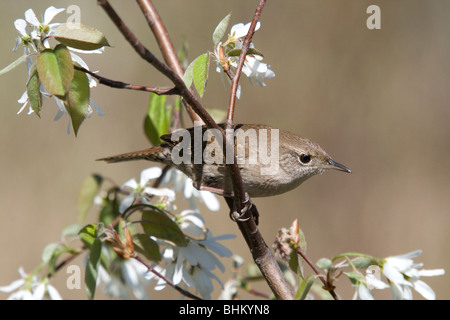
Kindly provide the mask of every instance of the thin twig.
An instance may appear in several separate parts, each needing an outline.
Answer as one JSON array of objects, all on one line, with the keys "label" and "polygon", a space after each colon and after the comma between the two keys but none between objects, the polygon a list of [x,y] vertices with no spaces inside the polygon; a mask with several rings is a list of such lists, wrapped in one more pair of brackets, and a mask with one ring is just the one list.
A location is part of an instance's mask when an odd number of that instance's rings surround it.
[{"label": "thin twig", "polygon": [[[243,43],[236,71],[233,77],[232,82],[229,107],[227,116],[226,129],[231,129],[234,127],[233,120],[234,112],[236,101],[237,90],[242,69],[257,23],[259,19],[266,0],[261,0],[257,8],[246,36]],[[246,199],[245,193],[239,168],[236,164],[237,162],[237,158],[234,154],[234,164],[227,167],[232,178],[235,203],[239,213],[244,207],[250,203],[250,199]],[[247,228],[251,226],[250,232],[253,233],[257,230],[255,225],[247,224]],[[230,147],[234,148],[234,141],[227,141],[227,147]],[[231,75],[227,73],[229,77]]]},{"label": "thin twig", "polygon": [[110,87],[121,89],[125,89],[141,91],[150,92],[160,95],[178,95],[179,93],[178,88],[157,88],[145,86],[130,84],[123,82],[109,79],[101,76],[82,67],[74,65],[74,68],[81,71],[86,73],[97,79],[100,83]]},{"label": "thin twig", "polygon": [[[231,129],[234,127],[233,122],[234,111],[236,102],[236,97],[240,76],[245,59],[252,40],[253,35],[255,31],[256,25],[261,15],[266,0],[261,0],[257,8],[246,36],[243,43],[237,67],[232,82],[230,100],[227,118],[226,128]],[[228,166],[233,183],[233,187],[236,205],[240,212],[244,208],[245,202],[250,199],[246,199],[239,167],[236,165],[237,161],[236,155],[234,155],[234,164]],[[227,147],[231,145],[234,149],[234,141],[229,141]],[[254,228],[251,232],[255,232]]]},{"label": "thin twig", "polygon": [[227,118],[227,123],[233,123],[233,119],[235,106],[236,102],[236,97],[240,76],[245,60],[248,50],[252,41],[253,36],[255,31],[256,25],[260,18],[263,8],[265,4],[266,0],[261,0],[257,8],[253,18],[247,34],[242,45],[241,53],[240,55],[235,74],[232,80],[231,93],[228,113]]},{"label": "thin twig", "polygon": [[330,289],[329,286],[329,285],[325,279],[325,276],[320,273],[320,272],[315,265],[306,255],[301,249],[302,248],[297,247],[297,252],[306,262],[307,263],[322,282],[324,284],[324,288],[328,291],[335,300],[339,300],[339,298],[335,292],[334,289]]},{"label": "thin twig", "polygon": [[84,246],[75,252],[69,253],[71,254],[57,265],[55,267],[53,271],[47,275],[48,278],[52,277],[61,269],[67,264],[76,258],[76,257],[86,249],[87,248]]}]

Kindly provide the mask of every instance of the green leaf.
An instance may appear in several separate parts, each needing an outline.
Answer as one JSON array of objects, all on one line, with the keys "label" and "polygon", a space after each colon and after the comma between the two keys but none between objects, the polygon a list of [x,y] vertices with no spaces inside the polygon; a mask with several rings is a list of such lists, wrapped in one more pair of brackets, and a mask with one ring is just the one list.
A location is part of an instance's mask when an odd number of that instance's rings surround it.
[{"label": "green leaf", "polygon": [[149,211],[147,210],[142,212],[142,219],[140,222],[147,236],[154,236],[157,238],[163,239],[171,242],[178,246],[186,246],[188,242],[183,233],[179,228],[177,224],[170,219],[167,215],[162,212],[154,210],[155,211]]},{"label": "green leaf", "polygon": [[377,262],[375,258],[368,256],[370,257],[358,257],[352,260],[352,265],[353,263],[354,267],[361,269],[365,269],[372,265],[377,265]]},{"label": "green leaf", "polygon": [[135,248],[136,251],[144,255],[148,260],[153,261],[160,261],[161,259],[160,250],[159,252],[159,247],[156,242],[151,239],[148,235],[144,234],[137,234],[133,236],[133,241]]},{"label": "green leaf", "polygon": [[82,24],[69,23],[65,23],[60,25],[54,32],[53,36],[57,40],[63,44],[70,47],[83,50],[95,50],[105,46],[110,46],[108,42],[103,33],[96,29]]},{"label": "green leaf", "polygon": [[89,99],[90,93],[89,80],[86,74],[79,70],[75,70],[73,80],[70,84],[66,101],[64,102],[66,109],[70,115],[75,135],[77,135],[80,126],[87,116],[89,108]]},{"label": "green leaf", "polygon": [[95,197],[98,193],[102,184],[103,180],[102,176],[96,174],[92,174],[85,179],[78,195],[77,205],[79,222],[82,223],[85,219],[88,211],[92,204]]},{"label": "green leaf", "polygon": [[17,59],[1,70],[0,71],[0,75],[2,75],[10,71],[15,68],[23,62],[30,56],[28,55],[22,55]]},{"label": "green leaf", "polygon": [[185,84],[187,88],[190,88],[191,84],[192,86],[193,76],[193,72],[196,60],[195,60],[191,62],[185,71],[183,78]]},{"label": "green leaf", "polygon": [[297,274],[298,274],[303,277],[303,275],[302,264],[303,260],[297,253],[294,248],[294,250],[292,250],[290,255],[289,258],[288,264],[290,269]]},{"label": "green leaf", "polygon": [[52,259],[54,255],[57,251],[61,250],[61,245],[57,243],[49,243],[44,249],[42,255],[42,260],[46,265]]},{"label": "green leaf", "polygon": [[351,282],[351,283],[355,285],[363,279],[364,277],[361,273],[354,271],[349,271],[351,272],[346,272],[345,274]]},{"label": "green leaf", "polygon": [[149,106],[144,122],[144,130],[146,135],[148,139],[153,145],[157,145],[161,143],[160,137],[168,132],[170,127],[171,120],[170,113],[166,111],[169,109],[166,105],[166,95],[157,95],[153,93],[150,96]]},{"label": "green leaf", "polygon": [[89,248],[91,248],[93,244],[95,239],[96,231],[97,226],[94,224],[89,224],[84,227],[79,231],[79,235],[82,242]]},{"label": "green leaf", "polygon": [[222,39],[225,34],[228,27],[229,22],[231,15],[231,11],[229,14],[222,19],[216,27],[213,33],[213,41],[214,45],[217,45],[221,39]]},{"label": "green leaf", "polygon": [[208,76],[209,64],[209,53],[206,53],[201,55],[195,60],[195,63],[193,69],[193,79],[195,87],[201,98],[203,96]]},{"label": "green leaf", "polygon": [[99,220],[101,222],[105,225],[110,225],[114,220],[120,213],[118,210],[119,206],[119,202],[117,198],[117,196],[113,190],[110,190],[107,195],[106,200],[100,213]]},{"label": "green leaf", "polygon": [[329,270],[332,266],[332,261],[330,259],[326,258],[321,258],[316,262],[316,266],[320,269],[322,269]]},{"label": "green leaf", "polygon": [[310,276],[303,280],[300,279],[299,282],[299,287],[297,291],[295,299],[298,300],[305,300],[309,291],[311,288],[313,284],[315,279],[313,275]]},{"label": "green leaf", "polygon": [[42,95],[40,91],[40,83],[36,65],[35,63],[31,68],[29,78],[27,82],[27,93],[31,107],[38,117],[40,117],[40,112],[42,105]]},{"label": "green leaf", "polygon": [[378,260],[374,257],[373,256],[362,253],[352,252],[348,252],[337,255],[330,260],[334,261],[340,258],[360,257],[368,257],[374,259],[375,261]]},{"label": "green leaf", "polygon": [[45,49],[38,55],[36,64],[40,81],[50,94],[57,96],[59,98],[64,99],[67,91],[71,83],[74,76],[74,70],[71,57],[66,46],[60,44],[55,47],[55,49]]},{"label": "green leaf", "polygon": [[101,251],[102,243],[99,238],[95,238],[91,248],[85,271],[85,280],[86,290],[89,300],[94,298],[97,280],[98,274],[98,267],[101,255]]},{"label": "green leaf", "polygon": [[82,228],[79,224],[70,224],[63,228],[62,232],[62,236],[65,237],[77,236]]}]

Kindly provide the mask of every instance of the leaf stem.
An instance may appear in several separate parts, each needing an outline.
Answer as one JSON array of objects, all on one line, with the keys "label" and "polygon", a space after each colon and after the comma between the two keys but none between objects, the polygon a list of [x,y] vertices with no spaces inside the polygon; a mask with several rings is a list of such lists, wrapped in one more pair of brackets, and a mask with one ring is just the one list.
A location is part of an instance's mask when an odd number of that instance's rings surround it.
[{"label": "leaf stem", "polygon": [[339,298],[335,292],[333,288],[332,290],[329,285],[325,279],[325,276],[321,274],[317,267],[315,265],[306,255],[301,249],[302,248],[297,247],[296,251],[306,262],[307,263],[322,282],[324,284],[324,288],[330,293],[334,300],[339,300]]}]

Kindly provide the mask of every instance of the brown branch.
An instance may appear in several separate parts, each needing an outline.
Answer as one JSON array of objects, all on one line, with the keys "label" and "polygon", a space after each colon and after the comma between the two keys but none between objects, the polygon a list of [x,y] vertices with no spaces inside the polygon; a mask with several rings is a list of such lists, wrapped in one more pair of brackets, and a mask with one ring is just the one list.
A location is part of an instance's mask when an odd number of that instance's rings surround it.
[{"label": "brown branch", "polygon": [[179,93],[178,88],[156,88],[145,86],[129,84],[124,82],[113,80],[103,77],[84,68],[74,65],[74,68],[81,71],[86,73],[95,78],[99,81],[99,83],[113,88],[124,89],[135,90],[140,91],[151,92],[160,95],[178,95]]},{"label": "brown branch", "polygon": [[98,3],[104,10],[125,38],[138,54],[142,58],[148,62],[172,81],[175,86],[180,92],[180,94],[192,108],[197,115],[198,115],[208,128],[213,128],[221,130],[211,116],[205,110],[197,98],[186,86],[182,77],[177,74],[176,72],[150,52],[140,41],[128,27],[113,8],[107,0],[98,0]]},{"label": "brown branch", "polygon": [[[138,4],[140,7],[156,39],[165,60],[169,67],[173,69],[180,77],[184,77],[184,71],[182,66],[175,51],[174,47],[168,35],[168,33],[157,11],[153,5],[151,1],[145,0],[137,0]],[[201,121],[201,118],[195,113],[190,105],[186,104],[184,100],[183,100],[186,109],[192,121]]]},{"label": "brown branch", "polygon": [[169,67],[173,69],[178,75],[182,77],[184,75],[184,71],[179,60],[177,56],[173,45],[168,35],[168,33],[156,9],[151,1],[145,0],[136,0],[141,9],[156,39],[165,60]]},{"label": "brown branch", "polygon": [[[245,61],[246,55],[250,46],[253,35],[255,31],[256,25],[261,15],[266,0],[261,0],[257,8],[246,36],[243,43],[239,60],[232,82],[231,93],[227,119],[226,128],[230,129],[234,127],[233,122],[234,111],[236,102],[236,96],[241,72]],[[234,164],[228,166],[229,171],[232,178],[235,201],[238,211],[241,212],[244,207],[250,205],[247,203],[251,200],[246,198],[245,193],[239,168],[238,169],[236,155],[234,155]],[[227,141],[227,147],[232,146],[234,149],[234,141]],[[254,233],[256,229],[256,223],[254,229],[253,226],[246,226],[250,228],[250,232]]]}]

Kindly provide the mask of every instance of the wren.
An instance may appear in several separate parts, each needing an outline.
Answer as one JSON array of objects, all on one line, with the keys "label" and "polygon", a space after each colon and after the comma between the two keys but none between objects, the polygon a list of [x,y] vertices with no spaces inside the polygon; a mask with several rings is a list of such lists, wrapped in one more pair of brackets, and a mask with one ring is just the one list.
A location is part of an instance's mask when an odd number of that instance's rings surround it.
[{"label": "wren", "polygon": [[[226,150],[223,145],[223,135],[219,130],[208,129],[204,126],[178,130],[161,137],[162,143],[158,145],[145,150],[97,159],[111,163],[141,159],[161,163],[178,169],[192,179],[195,187],[200,190],[208,190],[226,196],[231,196],[233,188],[231,179],[226,164],[233,163],[235,154],[240,171],[244,188],[250,197],[263,197],[272,196],[284,193],[293,189],[312,176],[322,173],[329,169],[336,169],[344,172],[351,173],[350,169],[343,165],[334,161],[317,143],[290,132],[258,124],[240,124],[234,126],[234,130],[224,130],[228,134],[233,135],[234,143],[234,150]],[[221,123],[220,128],[226,128]]]}]

